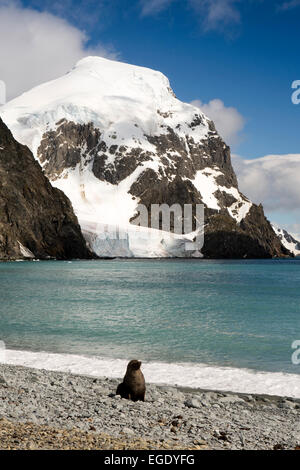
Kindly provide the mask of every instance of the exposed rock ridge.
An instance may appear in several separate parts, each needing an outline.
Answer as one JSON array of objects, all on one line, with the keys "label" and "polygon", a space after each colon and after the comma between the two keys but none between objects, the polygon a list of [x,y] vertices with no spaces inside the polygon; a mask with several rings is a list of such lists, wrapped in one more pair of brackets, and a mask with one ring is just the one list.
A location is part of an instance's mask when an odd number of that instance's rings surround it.
[{"label": "exposed rock ridge", "polygon": [[54,258],[60,259],[79,258],[90,258],[91,254],[87,247],[69,200],[61,191],[52,187],[49,181],[44,175],[40,166],[28,148],[16,142],[11,133],[0,118],[0,260],[39,258],[43,259]]}]

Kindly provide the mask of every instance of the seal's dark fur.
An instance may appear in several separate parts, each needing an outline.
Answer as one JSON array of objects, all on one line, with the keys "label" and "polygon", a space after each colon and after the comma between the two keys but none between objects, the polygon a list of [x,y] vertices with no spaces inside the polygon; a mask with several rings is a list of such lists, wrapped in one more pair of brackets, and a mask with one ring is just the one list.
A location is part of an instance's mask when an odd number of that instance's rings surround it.
[{"label": "seal's dark fur", "polygon": [[117,389],[116,394],[121,396],[122,398],[129,399],[133,401],[144,401],[145,397],[145,393],[146,389],[144,376],[140,369],[141,366],[141,362],[136,360],[131,360],[127,366],[127,370],[122,383],[118,385]]}]

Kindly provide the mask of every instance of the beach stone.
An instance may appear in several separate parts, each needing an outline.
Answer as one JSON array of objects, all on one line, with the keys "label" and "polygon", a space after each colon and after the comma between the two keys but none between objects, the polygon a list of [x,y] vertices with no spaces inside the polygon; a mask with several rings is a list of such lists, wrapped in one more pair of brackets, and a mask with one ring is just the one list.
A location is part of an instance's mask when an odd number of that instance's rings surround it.
[{"label": "beach stone", "polygon": [[216,393],[212,392],[206,392],[206,393],[202,395],[203,400],[212,401],[217,401],[218,399],[218,395]]},{"label": "beach stone", "polygon": [[193,441],[195,445],[199,445],[202,446],[207,445],[207,441],[203,439],[199,438],[201,439],[196,439]]},{"label": "beach stone", "polygon": [[290,409],[290,406],[286,403],[280,403],[276,406],[279,408],[284,409]]},{"label": "beach stone", "polygon": [[244,398],[247,402],[253,402],[255,400],[253,396],[249,395],[245,395]]},{"label": "beach stone", "polygon": [[278,405],[279,408],[288,409],[293,409],[297,406],[296,405],[295,403],[288,400],[283,400],[285,401],[280,402]]},{"label": "beach stone", "polygon": [[133,435],[135,434],[135,431],[127,427],[124,427],[122,430],[124,434]]},{"label": "beach stone", "polygon": [[224,397],[223,397],[219,399],[219,402],[225,404],[231,404],[240,403],[244,402],[243,398],[239,397],[235,395],[229,395]]},{"label": "beach stone", "polygon": [[164,397],[159,397],[156,401],[158,402],[156,403],[163,404],[165,401]]},{"label": "beach stone", "polygon": [[201,400],[201,402],[202,406],[207,407],[211,406],[211,404],[206,400]]},{"label": "beach stone", "polygon": [[189,408],[202,408],[202,405],[201,401],[195,398],[188,398],[183,404]]},{"label": "beach stone", "polygon": [[160,393],[156,390],[147,390],[147,394],[146,397],[151,400],[158,400],[160,397]]},{"label": "beach stone", "polygon": [[182,392],[178,391],[173,391],[172,398],[173,399],[181,401],[184,401],[185,400],[185,396]]},{"label": "beach stone", "polygon": [[273,447],[273,450],[284,450],[284,444],[280,443],[277,443],[279,444],[275,444]]}]

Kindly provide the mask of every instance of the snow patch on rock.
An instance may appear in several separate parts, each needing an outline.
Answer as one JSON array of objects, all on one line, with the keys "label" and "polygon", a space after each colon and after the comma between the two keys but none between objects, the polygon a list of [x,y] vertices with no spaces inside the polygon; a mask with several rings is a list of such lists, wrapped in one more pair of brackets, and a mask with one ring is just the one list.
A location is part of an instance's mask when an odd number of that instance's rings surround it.
[{"label": "snow patch on rock", "polygon": [[300,242],[297,240],[290,234],[285,230],[281,228],[275,224],[271,224],[274,231],[278,237],[281,241],[282,244],[292,253],[296,256],[300,256]]}]

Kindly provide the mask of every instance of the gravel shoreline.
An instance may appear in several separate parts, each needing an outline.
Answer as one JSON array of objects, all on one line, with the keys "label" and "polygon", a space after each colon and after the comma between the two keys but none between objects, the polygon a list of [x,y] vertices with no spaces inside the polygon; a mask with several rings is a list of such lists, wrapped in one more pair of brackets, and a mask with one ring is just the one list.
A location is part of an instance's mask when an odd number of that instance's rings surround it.
[{"label": "gravel shoreline", "polygon": [[175,387],[147,384],[146,401],[134,403],[116,396],[115,392],[119,379],[99,378],[0,364],[0,449],[194,449],[294,449],[300,446],[300,400],[291,398],[198,390],[179,389]]}]

